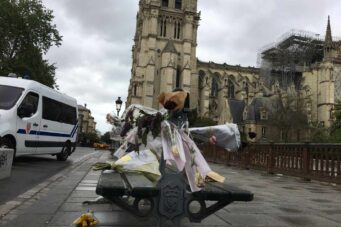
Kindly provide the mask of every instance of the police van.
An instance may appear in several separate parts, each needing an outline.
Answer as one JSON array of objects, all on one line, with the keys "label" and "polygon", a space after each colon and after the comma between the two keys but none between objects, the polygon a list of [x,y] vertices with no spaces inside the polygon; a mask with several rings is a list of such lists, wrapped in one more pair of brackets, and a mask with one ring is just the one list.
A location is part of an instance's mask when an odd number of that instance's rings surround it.
[{"label": "police van", "polygon": [[78,124],[77,120],[78,112],[76,99],[68,96],[37,82],[31,80],[16,78],[4,77],[0,77],[0,147],[14,148],[14,157],[17,156],[31,154],[49,154],[56,155],[57,160],[64,161],[74,152],[76,145],[76,141]]}]

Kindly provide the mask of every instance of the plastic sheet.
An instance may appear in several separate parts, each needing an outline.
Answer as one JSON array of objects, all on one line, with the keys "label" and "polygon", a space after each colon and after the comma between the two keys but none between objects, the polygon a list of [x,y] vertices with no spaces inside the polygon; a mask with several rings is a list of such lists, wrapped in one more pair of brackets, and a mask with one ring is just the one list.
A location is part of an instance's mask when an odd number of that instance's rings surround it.
[{"label": "plastic sheet", "polygon": [[217,145],[223,148],[228,151],[237,151],[240,146],[240,133],[236,124],[231,123],[227,123],[223,125],[211,126],[207,127],[189,128],[190,133],[195,137],[197,136],[200,140],[204,140],[208,141],[210,137],[214,135],[216,137]]},{"label": "plastic sheet", "polygon": [[159,163],[154,153],[153,153],[149,150],[143,150],[138,152],[134,151],[131,152],[123,156],[118,160],[115,163],[116,166],[121,166],[123,171],[135,171],[155,175],[155,176],[160,178],[161,174],[159,170]]}]

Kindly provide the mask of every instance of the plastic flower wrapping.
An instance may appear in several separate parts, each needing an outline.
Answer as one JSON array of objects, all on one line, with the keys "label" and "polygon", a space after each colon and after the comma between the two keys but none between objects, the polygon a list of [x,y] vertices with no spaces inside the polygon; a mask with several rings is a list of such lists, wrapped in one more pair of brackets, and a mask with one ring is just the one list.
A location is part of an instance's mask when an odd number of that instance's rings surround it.
[{"label": "plastic flower wrapping", "polygon": [[212,135],[215,135],[217,139],[217,144],[229,151],[237,150],[240,144],[240,135],[236,124],[227,124],[210,127],[194,128],[188,130],[184,127],[179,127],[170,121],[167,110],[157,110],[139,105],[132,105],[123,113],[124,120],[124,124],[120,135],[124,138],[121,147],[113,154],[119,159],[114,163],[110,164],[112,169],[118,169],[121,171],[137,171],[152,176],[151,179],[157,181],[161,175],[159,171],[159,161],[162,156],[168,165],[173,166],[179,171],[185,171],[187,180],[192,192],[201,190],[202,180],[207,176],[213,180],[223,182],[225,178],[212,171],[196,144],[191,138],[190,133],[195,134],[207,139]]}]

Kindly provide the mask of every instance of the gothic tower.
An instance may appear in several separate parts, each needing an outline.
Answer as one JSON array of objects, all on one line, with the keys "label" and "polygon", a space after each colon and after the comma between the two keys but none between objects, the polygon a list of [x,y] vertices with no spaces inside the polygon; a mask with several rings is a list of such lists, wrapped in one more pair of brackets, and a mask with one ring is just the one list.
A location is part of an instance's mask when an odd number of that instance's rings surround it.
[{"label": "gothic tower", "polygon": [[332,34],[330,22],[330,17],[328,16],[327,28],[326,31],[324,47],[324,61],[329,60],[336,57],[336,49],[334,43],[333,44]]},{"label": "gothic tower", "polygon": [[326,127],[330,127],[333,121],[332,116],[332,112],[335,102],[335,72],[336,66],[334,60],[336,57],[337,52],[336,51],[335,44],[333,41],[329,15],[328,18],[324,47],[324,56],[323,60],[320,65],[318,72],[318,87],[317,108],[317,112],[318,120],[321,126]]},{"label": "gothic tower", "polygon": [[133,59],[131,73],[132,74],[128,92],[127,105],[134,104],[138,104],[159,109],[157,97],[161,91],[170,91],[176,87],[180,87],[189,92],[194,88],[190,79],[195,77],[197,73],[196,64],[197,29],[200,16],[197,12],[197,0],[140,0],[136,21],[136,30],[132,52]]}]

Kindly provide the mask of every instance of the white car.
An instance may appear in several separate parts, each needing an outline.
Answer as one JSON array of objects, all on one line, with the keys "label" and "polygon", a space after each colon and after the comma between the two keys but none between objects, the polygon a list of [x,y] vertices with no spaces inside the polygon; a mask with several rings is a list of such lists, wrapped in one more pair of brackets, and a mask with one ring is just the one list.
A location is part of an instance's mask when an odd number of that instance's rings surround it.
[{"label": "white car", "polygon": [[49,154],[56,155],[58,160],[65,161],[71,153],[75,151],[78,125],[77,117],[78,115],[77,100],[35,81],[17,78],[4,77],[0,77],[0,147],[6,147],[15,149],[14,156],[30,154]]}]

